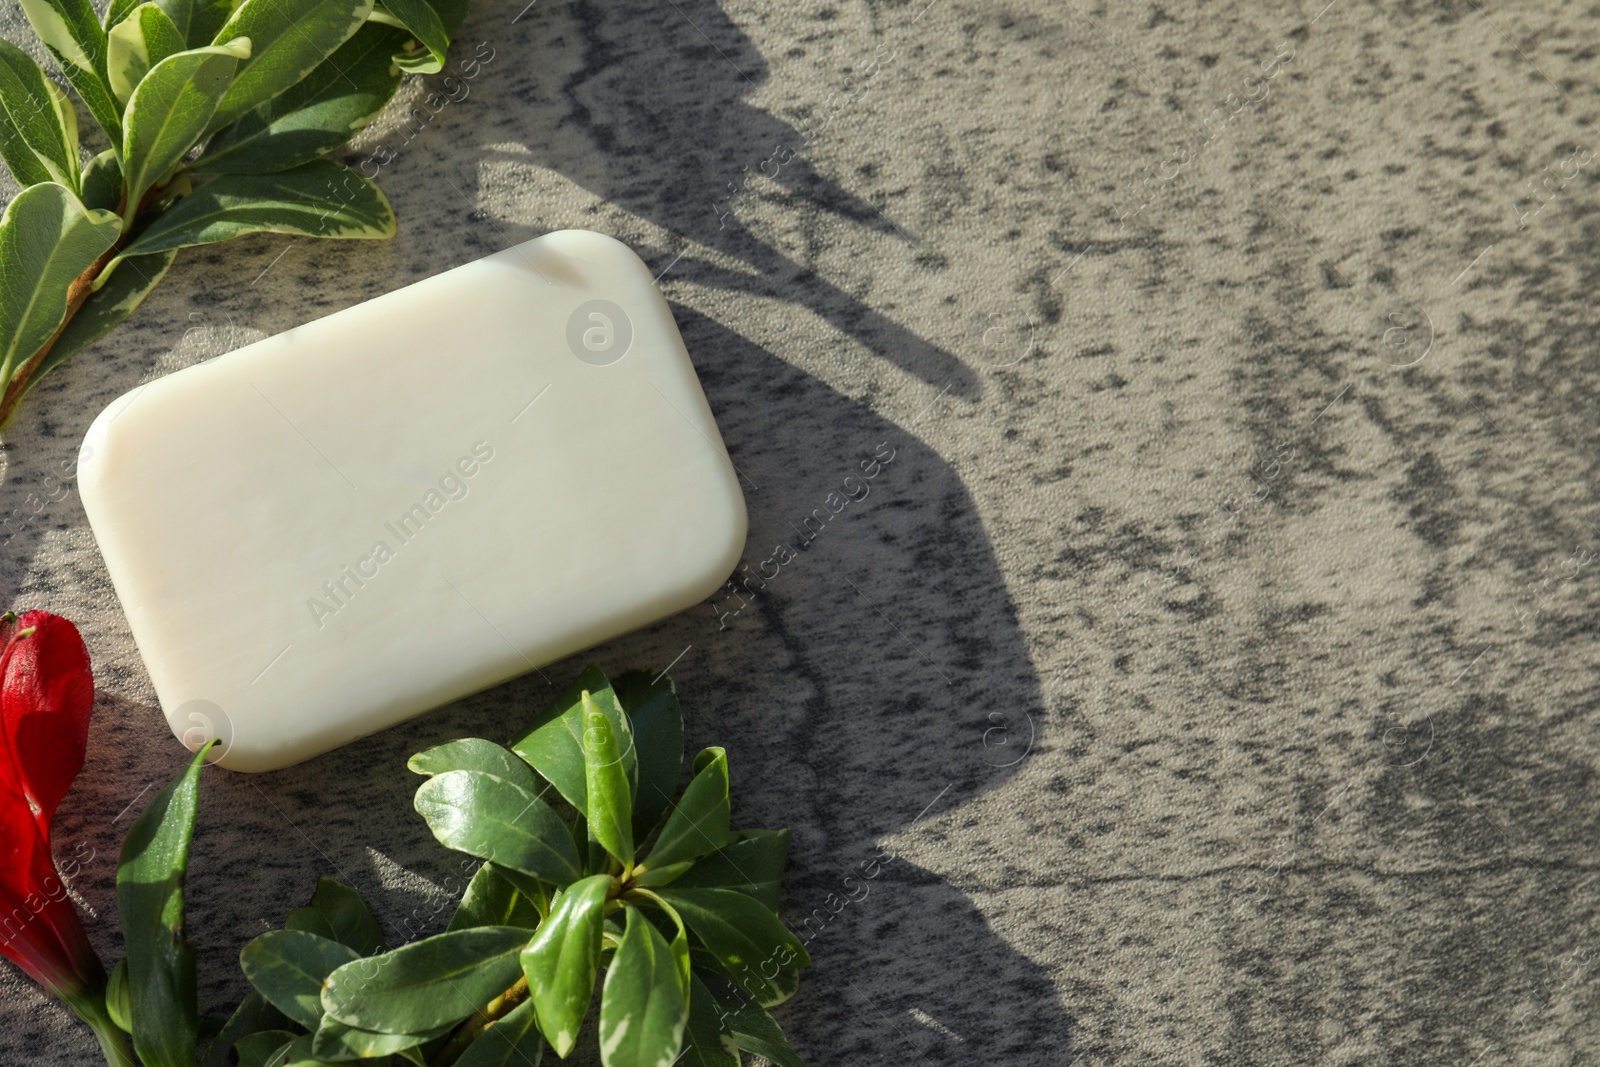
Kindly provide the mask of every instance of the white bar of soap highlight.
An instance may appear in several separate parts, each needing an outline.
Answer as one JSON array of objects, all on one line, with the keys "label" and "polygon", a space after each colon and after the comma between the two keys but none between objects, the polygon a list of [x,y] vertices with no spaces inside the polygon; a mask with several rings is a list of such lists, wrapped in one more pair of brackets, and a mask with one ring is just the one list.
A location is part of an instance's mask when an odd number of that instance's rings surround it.
[{"label": "white bar of soap highlight", "polygon": [[690,607],[720,586],[743,551],[747,516],[738,481],[666,302],[639,257],[609,236],[561,230],[141,386],[113,402],[90,427],[80,456],[79,485],[86,512],[170,727],[190,748],[219,737],[224,767],[261,772],[295,763]]}]

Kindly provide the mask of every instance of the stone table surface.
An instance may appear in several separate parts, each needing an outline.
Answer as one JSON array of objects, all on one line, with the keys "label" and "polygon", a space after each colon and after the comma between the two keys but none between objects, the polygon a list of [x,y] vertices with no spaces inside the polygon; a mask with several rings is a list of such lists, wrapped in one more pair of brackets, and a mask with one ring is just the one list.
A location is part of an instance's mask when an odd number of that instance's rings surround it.
[{"label": "stone table surface", "polygon": [[[103,955],[115,959],[113,867],[132,807],[181,765],[70,481],[78,441],[103,405],[142,382],[557,228],[595,228],[628,242],[659,275],[748,494],[750,585],[544,671],[563,684],[590,658],[612,668],[674,664],[692,743],[728,746],[739,825],[795,827],[784,905],[816,961],[778,1017],[809,1064],[1571,1064],[1596,1062],[1597,661],[1600,254],[1595,181],[1597,9],[1549,2],[1048,3],[1043,0],[832,0],[476,3],[451,52],[481,65],[436,112],[441,76],[416,79],[344,159],[388,158],[379,178],[402,222],[392,242],[337,244],[264,236],[188,253],[128,326],[51,375],[5,436],[0,601],[69,615],[85,632],[99,690],[87,768],[57,818],[57,856],[82,859],[74,887]],[[235,954],[331,874],[368,893],[393,939],[440,930],[463,873],[411,811],[407,754],[451,736],[506,736],[551,694],[533,675],[280,773],[206,775],[188,896],[205,1012],[223,1012],[244,990]],[[4,966],[0,1064],[81,1064],[96,1056],[87,1035],[12,968]],[[879,460],[866,496],[845,503],[845,479]]]}]

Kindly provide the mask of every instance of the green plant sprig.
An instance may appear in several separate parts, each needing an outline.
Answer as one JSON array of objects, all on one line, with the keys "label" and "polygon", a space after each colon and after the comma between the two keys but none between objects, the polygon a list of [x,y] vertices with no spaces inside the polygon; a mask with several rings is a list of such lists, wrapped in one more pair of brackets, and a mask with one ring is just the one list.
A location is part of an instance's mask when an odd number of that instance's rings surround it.
[{"label": "green plant sprig", "polygon": [[685,786],[683,717],[671,678],[632,671],[613,681],[592,665],[508,747],[480,738],[460,738],[414,755],[407,767],[425,777],[413,804],[440,842],[481,861],[445,931],[388,950],[373,914],[356,891],[324,877],[309,903],[243,947],[240,964],[254,990],[225,1023],[202,1025],[194,1014],[194,959],[181,935],[183,876],[203,751],[134,824],[118,875],[129,960],[114,969],[108,1003],[147,1067],[193,1064],[198,1033],[212,1036],[201,1067],[305,1067],[370,1059],[432,1067],[537,1065],[547,1047],[563,1059],[574,1051],[599,1000],[594,1032],[604,1067],[740,1067],[741,1050],[761,1055],[781,1067],[804,1067],[767,1010],[794,995],[807,950],[778,916],[779,884],[790,844],[788,830],[731,830],[727,752],[714,746],[698,753]]},{"label": "green plant sprig", "polygon": [[23,398],[48,372],[128,318],[166,273],[180,250],[262,231],[336,239],[383,239],[396,233],[394,213],[379,188],[357,170],[323,157],[369,126],[398,89],[404,73],[436,73],[468,6],[465,0],[112,0],[102,21],[87,0],[20,0],[30,25],[110,146],[82,163],[77,112],[67,96],[22,49],[0,40],[0,157],[22,189],[0,216],[0,429],[8,423]]}]

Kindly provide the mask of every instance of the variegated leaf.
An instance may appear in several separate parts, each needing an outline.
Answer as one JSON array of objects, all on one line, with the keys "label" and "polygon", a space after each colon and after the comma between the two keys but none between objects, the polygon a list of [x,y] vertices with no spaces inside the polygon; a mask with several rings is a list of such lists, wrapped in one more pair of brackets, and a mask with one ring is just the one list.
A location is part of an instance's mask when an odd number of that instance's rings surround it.
[{"label": "variegated leaf", "polygon": [[123,190],[121,169],[116,150],[108,149],[91,159],[83,169],[81,177],[81,200],[87,208],[119,211]]},{"label": "variegated leaf", "polygon": [[247,36],[253,43],[252,55],[240,65],[236,78],[220,105],[209,128],[215,132],[292,87],[326,59],[361,27],[373,10],[373,0],[244,0],[216,36],[219,41]]},{"label": "variegated leaf", "polygon": [[108,86],[106,76],[107,46],[106,34],[89,0],[19,0],[24,13],[35,32],[97,122],[114,143],[121,138],[120,110]]},{"label": "variegated leaf", "polygon": [[201,137],[220,100],[231,85],[240,60],[249,55],[251,42],[242,38],[220,46],[210,46],[177,53],[155,64],[133,92],[127,108],[122,163],[127,195],[123,216],[131,222],[149,188],[167,181],[189,148]]},{"label": "variegated leaf", "polygon": [[191,48],[231,38],[219,38],[218,33],[237,4],[237,0],[157,0],[185,37],[186,45]]},{"label": "variegated leaf", "polygon": [[[235,0],[154,0],[172,21],[184,39],[186,49],[215,43],[213,39],[236,5]],[[141,0],[113,0],[108,7],[104,22],[108,31],[124,20],[141,4]]]},{"label": "variegated leaf", "polygon": [[71,190],[55,182],[30,186],[15,197],[0,218],[0,382],[10,386],[14,375],[56,332],[66,315],[69,286],[111,247],[121,230],[119,217],[108,211],[86,209]]},{"label": "variegated leaf", "polygon": [[108,33],[108,83],[118,100],[126,104],[136,87],[152,67],[168,57],[185,49],[186,45],[180,30],[156,2],[146,2],[134,9],[126,19],[113,26]]},{"label": "variegated leaf", "polygon": [[451,36],[440,17],[439,12],[426,0],[382,0],[383,8],[395,23],[405,28],[426,49],[425,53],[399,60],[400,65],[409,73],[426,74],[436,73],[442,69]]},{"label": "variegated leaf", "polygon": [[76,191],[80,188],[77,118],[73,108],[60,89],[48,79],[31,57],[7,41],[0,40],[0,106],[9,122],[0,122],[0,155],[20,185],[25,186],[54,181]]},{"label": "variegated leaf", "polygon": [[393,236],[397,228],[391,207],[381,191],[352,168],[326,160],[320,160],[271,175],[224,175],[211,180],[158,216],[123,252],[128,256],[223,241],[248,233],[269,232],[342,239],[380,239]]},{"label": "variegated leaf", "polygon": [[100,288],[93,291],[65,326],[45,357],[34,370],[26,386],[29,391],[48,373],[67,359],[93,344],[130,316],[139,306],[164,276],[178,254],[177,249],[153,254],[132,257],[122,262],[112,277]]},{"label": "variegated leaf", "polygon": [[269,173],[297,166],[317,158],[347,142],[375,118],[400,85],[401,75],[391,57],[408,41],[407,32],[370,22],[295,86],[238,119],[211,138],[202,157],[189,168],[200,173]]}]

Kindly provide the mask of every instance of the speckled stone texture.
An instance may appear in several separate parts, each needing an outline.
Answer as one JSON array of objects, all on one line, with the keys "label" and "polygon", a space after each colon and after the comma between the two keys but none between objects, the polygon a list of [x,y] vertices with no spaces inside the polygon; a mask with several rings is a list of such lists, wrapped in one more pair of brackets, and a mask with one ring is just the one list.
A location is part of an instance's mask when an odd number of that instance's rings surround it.
[{"label": "speckled stone texture", "polygon": [[[793,553],[776,575],[544,672],[562,684],[590,657],[610,668],[675,663],[692,742],[728,745],[740,825],[796,828],[785,906],[817,961],[779,1017],[809,1064],[1207,1065],[1256,1064],[1558,1065],[1596,1062],[1597,752],[1597,336],[1596,9],[1494,0],[1235,4],[839,0],[831,3],[519,1],[477,4],[452,53],[493,57],[410,141],[397,123],[439,80],[417,80],[347,158],[391,157],[379,177],[402,222],[392,243],[336,245],[263,236],[186,254],[134,322],[50,377],[6,436],[0,600],[77,619],[94,654],[99,694],[88,768],[58,816],[58,853],[86,858],[74,887],[111,959],[114,855],[134,809],[180,765],[70,482],[77,441],[101,406],[137,384],[555,228],[590,227],[626,240],[658,271],[748,494],[750,575]],[[189,889],[205,1011],[219,1014],[243,993],[236,952],[332,874],[368,893],[394,939],[440,930],[464,872],[410,811],[409,752],[455,735],[507,736],[551,691],[534,675],[293,769],[260,777],[208,773]],[[5,967],[0,1064],[82,1065],[95,1050],[62,1010]],[[833,503],[873,454],[887,456],[860,502]]]}]

